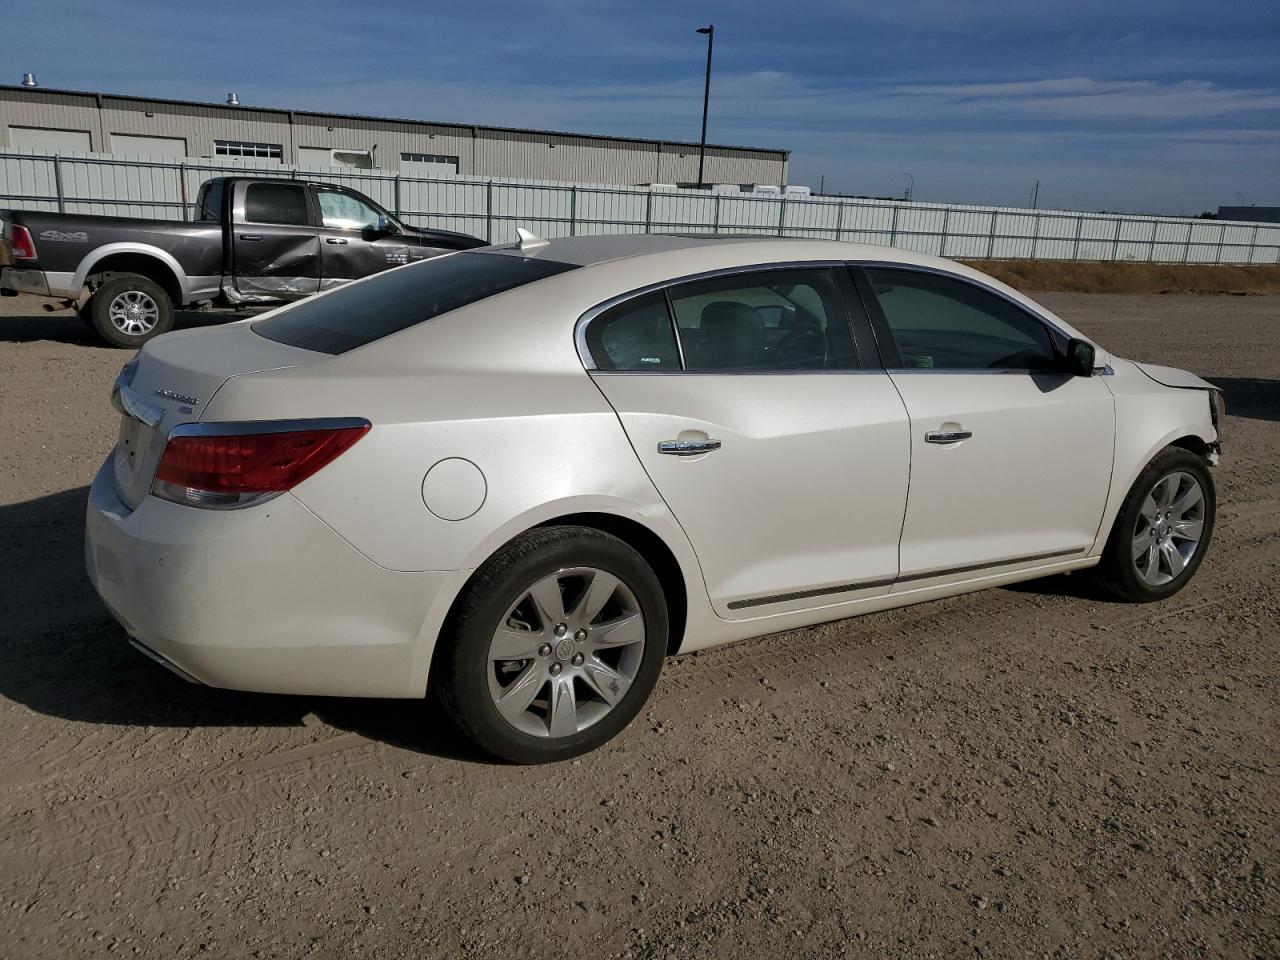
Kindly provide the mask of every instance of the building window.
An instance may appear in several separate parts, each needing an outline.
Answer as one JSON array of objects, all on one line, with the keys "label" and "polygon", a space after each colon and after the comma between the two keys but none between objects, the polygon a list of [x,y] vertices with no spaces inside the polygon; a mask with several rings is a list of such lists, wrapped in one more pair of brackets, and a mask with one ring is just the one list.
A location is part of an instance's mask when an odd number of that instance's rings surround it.
[{"label": "building window", "polygon": [[276,144],[223,140],[215,140],[215,156],[224,156],[271,159],[279,161],[282,159],[282,145]]},{"label": "building window", "polygon": [[421,153],[401,152],[401,162],[433,163],[458,165],[459,160],[459,156],[437,155]]}]

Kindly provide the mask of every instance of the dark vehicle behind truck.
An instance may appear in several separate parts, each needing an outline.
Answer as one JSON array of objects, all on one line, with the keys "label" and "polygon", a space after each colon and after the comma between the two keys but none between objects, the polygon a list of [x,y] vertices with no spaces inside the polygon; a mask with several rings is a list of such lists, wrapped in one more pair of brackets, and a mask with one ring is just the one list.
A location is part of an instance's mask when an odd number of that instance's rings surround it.
[{"label": "dark vehicle behind truck", "polygon": [[364,195],[343,186],[278,178],[225,177],[208,180],[199,191],[195,221],[181,222],[28,211],[1,211],[0,294],[32,293],[74,306],[88,325],[113,346],[134,348],[172,327],[175,308],[241,310],[299,299],[389,268],[454,251],[486,245],[484,241],[465,234],[408,227]]}]

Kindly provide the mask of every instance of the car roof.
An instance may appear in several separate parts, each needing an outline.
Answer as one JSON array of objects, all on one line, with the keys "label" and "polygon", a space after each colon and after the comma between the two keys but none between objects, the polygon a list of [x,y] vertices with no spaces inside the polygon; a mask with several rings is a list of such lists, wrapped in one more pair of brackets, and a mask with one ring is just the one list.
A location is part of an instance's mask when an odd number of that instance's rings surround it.
[{"label": "car roof", "polygon": [[481,252],[550,260],[581,266],[591,266],[619,260],[694,250],[704,254],[720,250],[734,260],[764,263],[797,259],[820,259],[908,263],[932,266],[947,263],[940,258],[903,249],[877,245],[842,242],[818,238],[791,238],[763,235],[654,234],[601,234],[542,240],[487,248]]}]

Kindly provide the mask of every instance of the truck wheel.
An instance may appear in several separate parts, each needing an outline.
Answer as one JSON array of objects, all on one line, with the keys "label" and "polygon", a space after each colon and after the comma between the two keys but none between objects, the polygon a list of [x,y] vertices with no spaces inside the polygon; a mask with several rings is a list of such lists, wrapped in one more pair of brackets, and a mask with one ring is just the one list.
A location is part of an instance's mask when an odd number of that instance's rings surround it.
[{"label": "truck wheel", "polygon": [[172,329],[174,319],[173,305],[167,293],[153,281],[138,274],[118,274],[97,288],[86,308],[92,327],[102,339],[112,346],[120,348],[138,349],[148,340]]}]

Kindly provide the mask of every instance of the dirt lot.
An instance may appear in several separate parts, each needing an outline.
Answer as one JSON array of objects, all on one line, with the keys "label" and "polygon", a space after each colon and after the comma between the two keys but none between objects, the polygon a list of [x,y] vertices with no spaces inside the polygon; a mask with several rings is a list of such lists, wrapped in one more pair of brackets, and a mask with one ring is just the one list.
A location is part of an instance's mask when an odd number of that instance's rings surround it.
[{"label": "dirt lot", "polygon": [[999,590],[781,635],[669,662],[646,714],[606,749],[568,764],[530,769],[493,765],[468,752],[423,705],[243,695],[189,686],[132,652],[84,582],[81,561],[84,488],[113,439],[108,385],[126,355],[89,344],[76,318],[39,315],[29,300],[0,300],[0,638],[0,955],[8,957],[722,957],[1280,957],[1280,339],[1280,297],[1141,297],[1053,294],[1043,300],[1118,353],[1195,369],[1226,387],[1231,412],[1217,536],[1199,578],[1174,600],[1147,608],[1096,598],[1079,576]]}]

